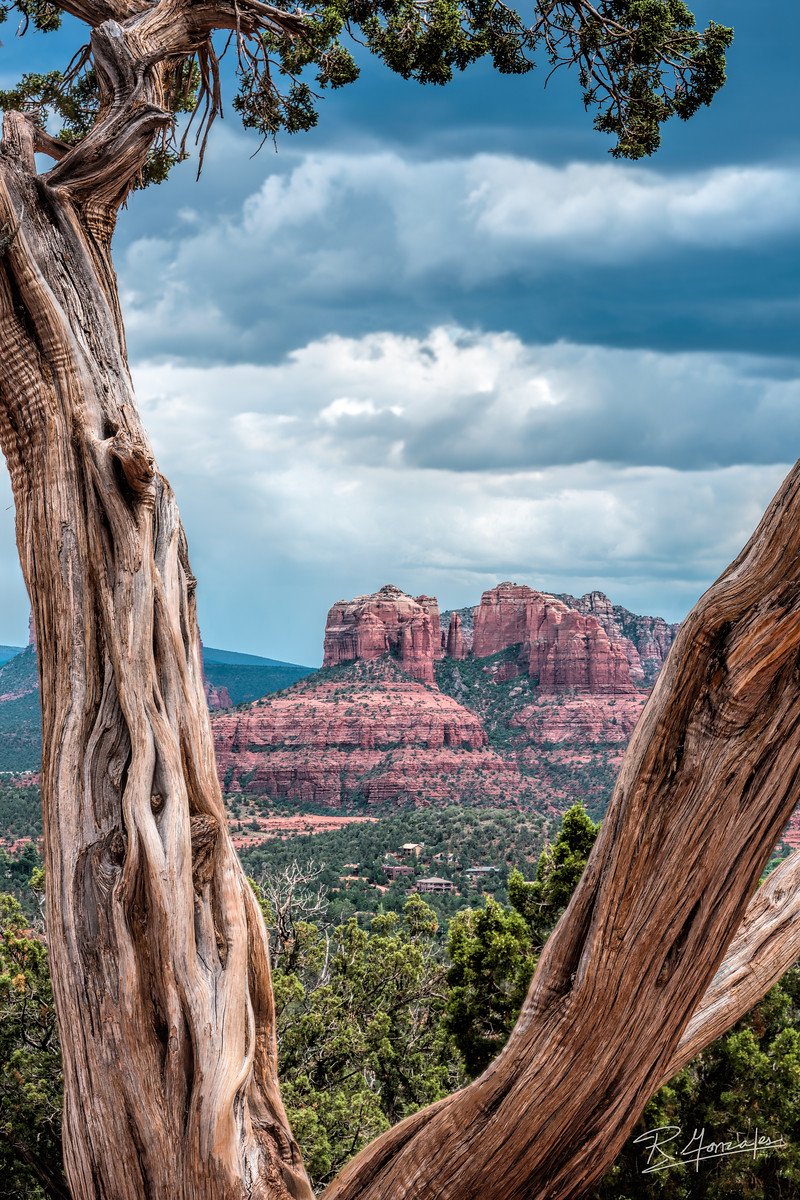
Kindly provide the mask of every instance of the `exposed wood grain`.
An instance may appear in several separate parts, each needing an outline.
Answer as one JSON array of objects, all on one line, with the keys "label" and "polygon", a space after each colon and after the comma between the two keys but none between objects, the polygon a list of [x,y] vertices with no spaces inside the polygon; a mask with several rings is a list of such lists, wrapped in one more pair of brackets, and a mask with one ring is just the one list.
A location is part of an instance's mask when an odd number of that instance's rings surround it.
[{"label": "exposed wood grain", "polygon": [[267,941],[259,911],[227,834],[199,662],[194,590],[182,527],[170,487],[159,472],[135,408],[110,260],[69,191],[34,177],[32,128],[24,118],[9,114],[0,151],[0,224],[15,227],[0,260],[0,440],[10,468],[16,504],[18,544],[36,621],[43,704],[43,794],[50,956],[64,1058],[66,1164],[73,1200],[309,1200],[312,1194],[279,1097]]}]

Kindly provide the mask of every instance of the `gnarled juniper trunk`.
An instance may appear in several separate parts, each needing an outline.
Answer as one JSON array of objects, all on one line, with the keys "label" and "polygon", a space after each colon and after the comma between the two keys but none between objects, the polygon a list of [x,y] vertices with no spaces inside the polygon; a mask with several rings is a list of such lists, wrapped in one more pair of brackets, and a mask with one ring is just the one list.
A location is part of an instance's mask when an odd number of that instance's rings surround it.
[{"label": "gnarled juniper trunk", "polygon": [[194,593],[183,531],[170,487],[157,470],[135,408],[109,246],[115,208],[82,204],[34,172],[34,133],[26,118],[6,116],[0,160],[0,439],[12,475],[20,556],[35,615],[43,705],[43,797],[50,957],[64,1054],[66,1166],[74,1200],[239,1200],[312,1196],[278,1093],[267,941],[259,911],[227,834],[198,657]]}]

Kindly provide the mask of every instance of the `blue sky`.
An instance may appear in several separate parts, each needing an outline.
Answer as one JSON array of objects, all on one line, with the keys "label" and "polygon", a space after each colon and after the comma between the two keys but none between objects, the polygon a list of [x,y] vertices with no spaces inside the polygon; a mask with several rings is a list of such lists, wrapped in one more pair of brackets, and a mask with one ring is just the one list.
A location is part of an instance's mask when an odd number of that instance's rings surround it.
[{"label": "blue sky", "polygon": [[[735,25],[729,83],[710,108],[667,129],[660,154],[644,164],[616,164],[582,108],[575,79],[562,74],[543,92],[544,72],[509,80],[480,65],[446,89],[420,88],[366,61],[360,82],[324,100],[318,129],[258,153],[231,113],[216,127],[202,180],[185,164],[167,184],[133,198],[116,235],[116,257],[137,390],[161,465],[176,487],[192,549],[204,639],[209,643],[313,664],[319,661],[325,611],[334,600],[393,582],[412,592],[435,593],[445,607],[476,602],[483,589],[506,577],[556,591],[601,588],[628,607],[679,619],[745,541],[800,445],[800,129],[794,96],[800,11],[774,0],[695,5],[698,17]],[[0,642],[20,641],[28,608],[16,563],[8,483],[0,490]],[[66,61],[69,36],[17,40],[7,23],[0,52],[0,78]]]}]

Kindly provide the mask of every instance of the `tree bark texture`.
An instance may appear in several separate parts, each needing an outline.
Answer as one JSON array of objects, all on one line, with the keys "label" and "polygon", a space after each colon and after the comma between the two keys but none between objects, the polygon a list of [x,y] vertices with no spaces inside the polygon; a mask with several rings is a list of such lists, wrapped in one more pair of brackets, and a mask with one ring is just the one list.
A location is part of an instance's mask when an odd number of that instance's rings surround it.
[{"label": "tree bark texture", "polygon": [[[43,714],[43,794],[49,948],[64,1060],[66,1168],[74,1200],[244,1200],[309,1200],[312,1194],[279,1097],[267,941],[261,916],[227,833],[198,653],[193,579],[173,493],[157,469],[134,405],[109,244],[120,184],[93,191],[91,201],[59,183],[59,175],[36,177],[33,130],[26,118],[6,116],[0,160],[0,439],[10,469],[16,505],[19,552],[36,620]],[[154,114],[134,110],[132,140]]]},{"label": "tree bark texture", "polygon": [[748,545],[687,618],[632,739],[603,827],[573,900],[542,954],[520,1018],[505,1049],[476,1082],[385,1134],[355,1158],[325,1192],[325,1200],[488,1200],[577,1200],[613,1162],[651,1094],[693,1055],[751,1007],[797,956],[796,907],[797,859],[789,859],[747,906],[768,858],[796,802],[800,757],[800,465],[789,475]]}]

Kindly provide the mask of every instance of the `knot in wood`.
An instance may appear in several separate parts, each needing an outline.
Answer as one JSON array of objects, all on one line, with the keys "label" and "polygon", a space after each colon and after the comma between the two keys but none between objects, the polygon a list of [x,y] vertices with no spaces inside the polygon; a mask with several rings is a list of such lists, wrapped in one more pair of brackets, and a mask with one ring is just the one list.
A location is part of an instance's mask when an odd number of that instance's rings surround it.
[{"label": "knot in wood", "polygon": [[199,892],[210,882],[214,872],[214,862],[220,830],[218,821],[211,815],[196,815],[190,819],[192,864],[192,876],[195,890]]},{"label": "knot in wood", "polygon": [[137,499],[142,499],[150,492],[154,476],[154,462],[143,442],[133,439],[127,431],[120,430],[109,440],[109,450],[114,459],[119,465],[126,483]]},{"label": "knot in wood", "polygon": [[106,844],[106,851],[110,862],[116,866],[120,866],[124,860],[127,848],[127,839],[121,830],[115,830],[108,838]]}]

